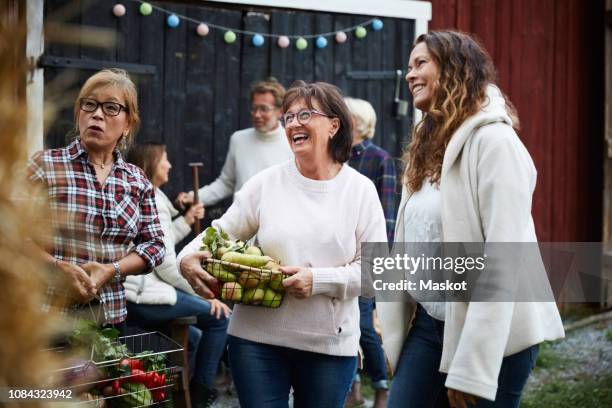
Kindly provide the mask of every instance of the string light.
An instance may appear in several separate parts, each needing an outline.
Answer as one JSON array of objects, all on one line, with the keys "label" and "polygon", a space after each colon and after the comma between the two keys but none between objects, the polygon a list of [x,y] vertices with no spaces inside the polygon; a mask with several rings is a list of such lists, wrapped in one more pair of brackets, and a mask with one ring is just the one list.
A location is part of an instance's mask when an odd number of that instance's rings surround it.
[{"label": "string light", "polygon": [[126,12],[125,6],[123,4],[117,3],[113,8],[113,14],[117,17],[122,17]]},{"label": "string light", "polygon": [[[207,22],[203,22],[181,14],[172,12],[161,7],[142,0],[130,0],[140,4],[139,9],[140,14],[144,16],[148,16],[155,10],[168,15],[166,22],[169,27],[174,28],[180,25],[181,20],[196,24],[196,34],[202,37],[208,35],[211,28],[221,30],[225,32],[223,38],[226,43],[230,44],[235,42],[238,34],[243,35],[250,36],[252,45],[256,47],[261,47],[265,42],[265,38],[275,38],[277,46],[281,48],[288,48],[292,40],[295,40],[295,45],[298,50],[305,50],[308,46],[308,40],[313,40],[316,47],[320,49],[327,47],[328,43],[327,37],[334,37],[338,44],[346,43],[348,37],[347,33],[354,32],[355,38],[362,39],[367,36],[367,31],[366,26],[371,26],[372,31],[380,31],[383,27],[383,22],[378,18],[373,18],[353,26],[343,28],[331,32],[327,32],[310,34],[281,34],[263,33],[246,30],[237,29]],[[113,13],[118,17],[125,15],[125,8],[122,4],[118,3],[113,8]]]},{"label": "string light", "polygon": [[144,16],[148,16],[149,15],[152,13],[153,9],[150,3],[144,2],[142,2],[139,8],[140,13]]},{"label": "string light", "polygon": [[179,26],[180,22],[180,20],[178,16],[174,14],[172,14],[167,17],[167,25],[171,28],[175,28]]}]

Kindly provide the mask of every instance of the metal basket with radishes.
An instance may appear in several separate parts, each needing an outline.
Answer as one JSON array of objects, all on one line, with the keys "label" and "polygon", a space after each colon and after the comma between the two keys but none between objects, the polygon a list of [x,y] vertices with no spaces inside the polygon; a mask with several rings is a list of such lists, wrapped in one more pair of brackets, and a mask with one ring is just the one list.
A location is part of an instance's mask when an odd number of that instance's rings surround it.
[{"label": "metal basket with radishes", "polygon": [[75,399],[72,405],[87,408],[131,408],[155,406],[172,406],[171,394],[180,370],[173,362],[184,350],[173,340],[160,332],[150,332],[118,337],[118,330],[111,328],[100,329],[94,321],[80,320],[69,338],[68,345],[54,349],[59,355],[88,355],[89,358],[66,359],[67,367],[57,371],[56,382],[64,388],[70,390]]}]

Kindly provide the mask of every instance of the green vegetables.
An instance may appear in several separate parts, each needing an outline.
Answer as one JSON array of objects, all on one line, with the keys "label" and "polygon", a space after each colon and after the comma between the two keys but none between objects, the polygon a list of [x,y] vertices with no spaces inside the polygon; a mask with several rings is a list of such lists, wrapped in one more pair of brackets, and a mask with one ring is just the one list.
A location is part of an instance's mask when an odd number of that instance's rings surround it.
[{"label": "green vegetables", "polygon": [[151,392],[143,383],[130,383],[125,383],[121,386],[125,392],[125,395],[121,396],[119,400],[117,405],[121,408],[135,407],[146,406],[152,405],[154,401]]},{"label": "green vegetables", "polygon": [[224,231],[218,231],[212,227],[208,227],[204,234],[201,250],[208,250],[213,256],[213,260],[209,259],[204,267],[206,271],[223,283],[221,291],[221,300],[251,305],[259,305],[272,308],[276,308],[280,306],[285,291],[281,281],[286,277],[279,271],[280,263],[269,256],[264,255],[260,248],[240,241],[232,241]]},{"label": "green vegetables", "polygon": [[82,349],[85,354],[91,354],[97,367],[96,380],[93,387],[86,392],[87,399],[96,398],[109,398],[112,407],[122,407],[120,408],[147,406],[165,400],[168,386],[171,385],[171,379],[166,377],[166,358],[164,354],[146,350],[136,354],[131,352],[118,336],[120,332],[113,328],[99,329],[94,321],[80,320],[69,338],[69,342],[73,348]]}]

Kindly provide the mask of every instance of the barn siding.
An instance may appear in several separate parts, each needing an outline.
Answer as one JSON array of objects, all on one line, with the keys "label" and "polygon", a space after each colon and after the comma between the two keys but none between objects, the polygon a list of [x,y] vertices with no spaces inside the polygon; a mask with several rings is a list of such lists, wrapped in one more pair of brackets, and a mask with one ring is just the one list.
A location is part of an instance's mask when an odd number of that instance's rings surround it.
[{"label": "barn siding", "polygon": [[603,41],[604,23],[604,1],[556,0],[432,0],[432,19],[429,30],[453,28],[476,34],[490,53],[498,70],[500,85],[518,109],[522,127],[520,135],[533,157],[539,174],[533,205],[534,217],[539,238],[544,241],[601,241],[602,218],[602,186],[603,152],[601,138],[603,133],[604,79]]}]

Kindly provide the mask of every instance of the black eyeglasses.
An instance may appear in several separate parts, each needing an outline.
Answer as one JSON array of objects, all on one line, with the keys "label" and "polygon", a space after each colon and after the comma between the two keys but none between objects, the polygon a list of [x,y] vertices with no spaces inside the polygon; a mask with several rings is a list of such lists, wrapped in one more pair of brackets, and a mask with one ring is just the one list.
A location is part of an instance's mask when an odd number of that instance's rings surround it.
[{"label": "black eyeglasses", "polygon": [[105,115],[110,116],[116,116],[120,114],[121,110],[127,111],[126,107],[118,103],[114,102],[99,102],[93,99],[87,98],[80,98],[80,109],[86,112],[95,112],[99,106],[102,106],[102,110]]},{"label": "black eyeglasses", "polygon": [[282,115],[280,120],[283,127],[292,123],[297,119],[298,123],[302,125],[306,125],[311,119],[313,115],[318,115],[327,117],[331,117],[330,116],[322,112],[312,109],[303,109],[295,113],[286,113]]}]

